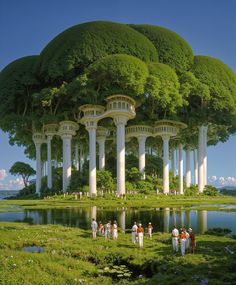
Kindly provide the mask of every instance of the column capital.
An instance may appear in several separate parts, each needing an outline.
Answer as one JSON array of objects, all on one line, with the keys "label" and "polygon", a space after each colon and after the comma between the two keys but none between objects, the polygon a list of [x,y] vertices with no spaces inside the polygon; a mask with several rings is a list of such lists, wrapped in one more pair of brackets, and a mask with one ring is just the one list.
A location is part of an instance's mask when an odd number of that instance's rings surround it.
[{"label": "column capital", "polygon": [[85,127],[88,132],[92,130],[97,130],[97,121],[93,120],[95,121],[90,120],[92,121],[86,121],[85,123]]},{"label": "column capital", "polygon": [[35,145],[40,145],[45,142],[45,137],[43,133],[39,132],[35,132],[35,134],[34,132],[32,138]]},{"label": "column capital", "polygon": [[78,130],[79,127],[77,123],[73,121],[63,121],[59,123],[60,127],[59,128],[58,135],[62,137],[67,135],[72,137],[73,136],[75,135],[77,130]]},{"label": "column capital", "polygon": [[163,141],[166,140],[170,140],[171,136],[169,135],[162,135],[161,137]]},{"label": "column capital", "polygon": [[138,141],[139,142],[144,141],[145,142],[148,136],[147,135],[143,135],[141,134],[136,136]]},{"label": "column capital", "polygon": [[126,125],[128,120],[129,119],[125,116],[122,116],[116,115],[118,116],[114,116],[113,120],[116,126],[121,125]]}]

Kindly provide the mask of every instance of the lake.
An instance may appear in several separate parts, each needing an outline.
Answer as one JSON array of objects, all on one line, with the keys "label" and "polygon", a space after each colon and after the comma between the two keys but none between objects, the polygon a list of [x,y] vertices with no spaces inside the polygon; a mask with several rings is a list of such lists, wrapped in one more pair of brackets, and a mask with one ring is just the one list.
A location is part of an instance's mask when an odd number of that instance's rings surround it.
[{"label": "lake", "polygon": [[109,220],[113,221],[117,220],[119,227],[123,230],[130,230],[134,221],[142,223],[144,227],[147,227],[148,223],[152,222],[154,228],[154,232],[158,231],[163,232],[170,232],[175,223],[178,227],[190,227],[197,233],[204,233],[207,229],[215,227],[227,228],[231,229],[233,234],[236,234],[236,212],[224,211],[218,211],[196,210],[195,209],[185,210],[182,208],[153,208],[149,210],[145,210],[133,208],[114,208],[110,209],[93,206],[94,207],[82,208],[75,208],[28,210],[17,212],[6,212],[0,213],[0,221],[15,222],[25,222],[31,224],[58,224],[66,226],[77,227],[84,229],[90,229],[91,219],[94,218],[99,222],[105,223]]}]

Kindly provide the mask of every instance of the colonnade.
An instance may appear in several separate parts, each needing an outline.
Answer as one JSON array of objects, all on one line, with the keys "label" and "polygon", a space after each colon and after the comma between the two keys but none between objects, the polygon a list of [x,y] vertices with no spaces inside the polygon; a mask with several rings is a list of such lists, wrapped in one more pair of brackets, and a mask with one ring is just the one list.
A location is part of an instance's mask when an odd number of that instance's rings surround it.
[{"label": "colonnade", "polygon": [[[140,125],[135,125],[125,128],[127,122],[135,117],[135,101],[130,97],[123,95],[114,95],[107,98],[107,102],[106,109],[104,106],[87,104],[80,107],[79,110],[82,115],[78,122],[68,121],[63,121],[58,124],[49,124],[44,126],[43,133],[35,132],[33,135],[33,139],[36,149],[36,170],[37,174],[36,183],[36,193],[40,193],[41,183],[41,144],[47,142],[47,171],[48,177],[47,184],[48,188],[52,188],[51,142],[54,135],[59,135],[63,142],[63,191],[65,192],[70,183],[71,171],[71,141],[79,127],[78,123],[84,124],[89,136],[89,191],[90,195],[97,195],[96,182],[96,141],[99,146],[99,170],[105,170],[105,143],[106,139],[109,135],[109,131],[105,128],[98,125],[100,120],[108,117],[112,118],[116,128],[117,154],[117,193],[120,196],[125,194],[125,138],[136,137],[138,142],[139,164],[139,170],[144,180],[145,178],[145,147],[146,139],[151,136],[154,137],[158,136],[162,138],[163,144],[163,190],[164,194],[170,194],[169,183],[169,160],[170,156],[169,145],[170,139],[177,136],[180,130],[187,127],[184,123],[167,120],[159,120],[154,126]],[[207,182],[207,126],[199,126],[198,151],[198,155],[196,149],[193,151],[194,155],[194,183],[198,184],[199,192],[202,192]],[[179,180],[180,194],[184,194],[183,181],[183,146],[180,141],[178,148],[172,151],[171,158],[174,175],[179,175]],[[191,182],[190,157],[191,149],[187,146],[186,151],[186,186],[190,188]],[[83,160],[83,149],[80,147],[80,157],[82,158],[79,164],[79,153],[78,144],[75,144],[75,165],[76,169],[82,168]]]}]

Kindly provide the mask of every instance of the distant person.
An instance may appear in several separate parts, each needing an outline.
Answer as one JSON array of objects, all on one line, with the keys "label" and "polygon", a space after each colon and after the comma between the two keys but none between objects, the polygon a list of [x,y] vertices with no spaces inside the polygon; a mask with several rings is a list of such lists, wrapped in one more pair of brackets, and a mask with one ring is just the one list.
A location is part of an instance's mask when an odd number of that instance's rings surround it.
[{"label": "distant person", "polygon": [[141,248],[143,247],[143,240],[144,230],[141,223],[139,223],[137,230],[138,240],[140,249]]},{"label": "distant person", "polygon": [[172,244],[174,253],[177,253],[178,251],[178,244],[179,232],[176,226],[174,224],[172,232]]},{"label": "distant person", "polygon": [[96,223],[95,219],[92,219],[91,227],[92,231],[92,235],[93,239],[96,239],[96,235],[98,226],[97,221]]},{"label": "distant person", "polygon": [[149,222],[148,227],[148,234],[150,239],[152,239],[152,235],[153,227],[151,223],[152,222]]},{"label": "distant person", "polygon": [[188,229],[189,234],[190,244],[190,250],[191,248],[193,255],[196,247],[196,241],[194,233],[193,233],[191,228]]},{"label": "distant person", "polygon": [[136,243],[137,231],[138,227],[136,222],[134,222],[134,225],[132,227],[132,243],[135,244]]},{"label": "distant person", "polygon": [[189,228],[186,232],[186,252],[188,252],[190,248],[190,239]]},{"label": "distant person", "polygon": [[117,240],[118,236],[118,226],[116,221],[115,220],[112,226],[112,236],[113,240]]},{"label": "distant person", "polygon": [[186,241],[187,237],[186,233],[186,229],[183,229],[180,235],[180,239],[181,255],[183,256],[185,255],[186,245]]},{"label": "distant person", "polygon": [[105,224],[104,229],[104,234],[105,238],[110,238],[111,236],[111,221],[109,221]]},{"label": "distant person", "polygon": [[103,225],[101,221],[99,221],[98,228],[99,235],[102,236],[103,235],[103,231],[104,229]]}]

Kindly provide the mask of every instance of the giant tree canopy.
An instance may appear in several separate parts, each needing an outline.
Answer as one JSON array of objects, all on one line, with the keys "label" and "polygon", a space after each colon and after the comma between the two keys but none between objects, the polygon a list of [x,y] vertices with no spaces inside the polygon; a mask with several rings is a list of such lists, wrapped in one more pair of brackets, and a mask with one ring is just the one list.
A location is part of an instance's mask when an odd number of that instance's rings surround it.
[{"label": "giant tree canopy", "polygon": [[175,69],[178,73],[182,73],[184,71],[189,70],[193,62],[193,53],[191,48],[188,44],[184,39],[174,32],[165,28],[156,26],[148,25],[130,25],[130,26],[144,35],[153,43],[156,48],[158,52],[160,62],[167,64]]},{"label": "giant tree canopy", "polygon": [[110,55],[99,60],[89,66],[84,73],[73,81],[68,87],[69,92],[73,94],[78,93],[78,105],[80,101],[83,104],[88,103],[95,103],[97,104],[104,103],[104,98],[112,94],[125,94],[137,99],[144,94],[146,81],[149,73],[147,65],[144,62],[137,58],[129,55],[121,54],[116,54],[114,55]]},{"label": "giant tree canopy", "polygon": [[79,74],[90,64],[108,55],[118,53],[132,55],[146,62],[157,61],[158,59],[157,51],[152,43],[145,36],[126,25],[111,22],[101,21],[97,21],[80,24],[72,27],[60,34],[49,43],[43,50],[40,56],[39,73],[45,80],[50,82],[53,81],[64,80]]},{"label": "giant tree canopy", "polygon": [[[185,40],[177,34],[165,28],[148,25],[128,25],[103,21],[98,21],[80,24],[70,28],[57,36],[45,47],[39,56],[31,56],[22,58],[11,63],[0,72],[0,128],[10,133],[10,142],[25,145],[27,153],[33,156],[31,135],[32,123],[41,130],[42,124],[66,119],[73,120],[77,117],[79,105],[90,103],[103,104],[105,97],[119,92],[132,97],[138,102],[137,117],[129,123],[142,122],[147,124],[159,119],[167,117],[171,119],[180,119],[189,125],[190,129],[186,132],[186,142],[194,144],[196,140],[197,128],[200,124],[210,124],[219,127],[214,127],[213,144],[220,140],[226,140],[230,134],[236,131],[236,77],[230,68],[218,60],[203,56],[194,56],[191,48]],[[85,130],[81,126],[80,132]],[[187,139],[191,135],[191,141]]]}]

